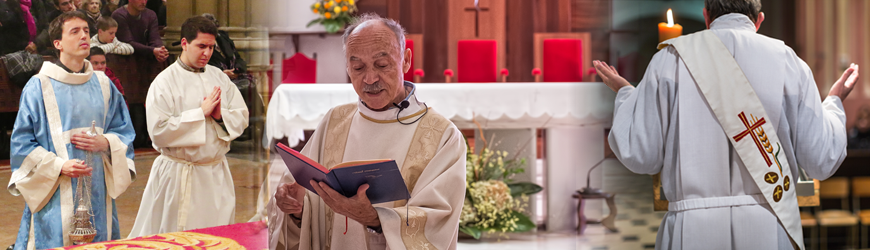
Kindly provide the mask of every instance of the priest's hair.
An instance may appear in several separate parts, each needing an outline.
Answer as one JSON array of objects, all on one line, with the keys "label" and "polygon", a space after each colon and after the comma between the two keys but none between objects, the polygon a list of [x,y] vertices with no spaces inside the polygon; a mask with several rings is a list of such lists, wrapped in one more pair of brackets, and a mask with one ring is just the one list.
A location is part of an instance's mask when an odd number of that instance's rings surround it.
[{"label": "priest's hair", "polygon": [[346,51],[347,40],[350,34],[352,34],[357,27],[361,24],[366,22],[374,20],[379,21],[388,27],[395,35],[397,39],[400,46],[400,52],[405,51],[405,37],[406,31],[399,23],[394,20],[387,18],[380,17],[378,14],[372,13],[366,13],[356,18],[346,29],[342,37],[343,45],[343,49]]},{"label": "priest's hair", "polygon": [[721,16],[731,13],[743,14],[749,17],[753,22],[757,22],[758,17],[761,10],[761,0],[705,0],[705,8],[711,21]]},{"label": "priest's hair", "polygon": [[[52,21],[49,25],[48,33],[51,43],[56,40],[61,40],[63,35],[63,27],[66,22],[75,19],[79,19],[83,21],[88,20],[84,13],[76,11],[72,11],[70,12],[62,13]],[[50,47],[54,48],[53,46]]]}]

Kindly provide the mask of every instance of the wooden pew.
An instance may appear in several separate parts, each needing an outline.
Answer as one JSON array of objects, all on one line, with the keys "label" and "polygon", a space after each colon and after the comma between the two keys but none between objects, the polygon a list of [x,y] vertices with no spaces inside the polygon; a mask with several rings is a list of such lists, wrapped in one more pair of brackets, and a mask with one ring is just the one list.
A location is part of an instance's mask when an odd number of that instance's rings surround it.
[{"label": "wooden pew", "polygon": [[125,98],[129,104],[140,104],[144,103],[149,88],[151,83],[156,76],[158,74],[169,65],[168,61],[160,63],[153,59],[140,57],[134,55],[128,56],[113,54],[106,54],[107,65],[114,73],[116,77],[120,80],[125,92]]},{"label": "wooden pew", "polygon": [[19,106],[19,102],[22,89],[19,87],[11,83],[7,69],[4,61],[0,59],[0,113],[13,112],[17,112]]}]

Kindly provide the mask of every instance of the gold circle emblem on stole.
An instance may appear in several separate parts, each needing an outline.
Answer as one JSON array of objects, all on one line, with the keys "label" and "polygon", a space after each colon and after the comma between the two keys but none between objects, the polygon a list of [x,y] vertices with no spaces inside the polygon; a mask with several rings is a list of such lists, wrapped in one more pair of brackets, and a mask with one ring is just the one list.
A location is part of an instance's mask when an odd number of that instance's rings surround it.
[{"label": "gold circle emblem on stole", "polygon": [[784,191],[789,191],[790,187],[790,180],[789,176],[784,176],[783,183]]},{"label": "gold circle emblem on stole", "polygon": [[779,202],[781,199],[783,195],[783,190],[782,186],[778,185],[777,185],[774,190],[772,195],[775,202]]},{"label": "gold circle emblem on stole", "polygon": [[775,184],[779,180],[779,176],[774,172],[769,172],[764,175],[764,181],[770,184]]}]

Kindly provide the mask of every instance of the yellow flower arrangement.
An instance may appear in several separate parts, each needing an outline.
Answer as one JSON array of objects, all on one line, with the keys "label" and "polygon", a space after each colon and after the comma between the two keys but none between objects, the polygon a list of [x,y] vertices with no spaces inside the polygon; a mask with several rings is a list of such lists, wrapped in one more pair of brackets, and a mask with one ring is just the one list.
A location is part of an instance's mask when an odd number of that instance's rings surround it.
[{"label": "yellow flower arrangement", "polygon": [[307,26],[318,24],[324,25],[327,32],[334,33],[338,31],[353,20],[352,14],[358,11],[354,0],[317,0],[311,7],[312,12],[320,15],[320,17],[309,22]]}]

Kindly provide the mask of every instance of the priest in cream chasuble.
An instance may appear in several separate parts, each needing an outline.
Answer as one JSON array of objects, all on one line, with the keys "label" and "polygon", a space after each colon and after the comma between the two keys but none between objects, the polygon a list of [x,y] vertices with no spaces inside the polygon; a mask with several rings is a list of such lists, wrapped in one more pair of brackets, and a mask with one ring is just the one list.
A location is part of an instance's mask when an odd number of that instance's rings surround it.
[{"label": "priest in cream chasuble", "polygon": [[[799,218],[780,218],[771,207],[786,206],[797,213],[797,202],[793,199],[787,204],[777,204],[783,191],[794,191],[793,183],[790,190],[783,177],[779,179],[785,188],[768,196],[761,191],[766,185],[759,185],[750,170],[758,165],[749,166],[730,140],[752,143],[754,137],[722,132],[726,126],[716,114],[727,105],[740,105],[753,99],[746,95],[728,99],[727,91],[705,92],[700,80],[716,79],[727,88],[743,77],[736,74],[721,74],[731,69],[743,74],[749,85],[744,90],[754,91],[767,118],[749,112],[728,114],[736,118],[745,116],[748,123],[768,125],[767,135],[778,137],[781,143],[763,147],[776,147],[768,158],[772,163],[760,167],[780,174],[779,165],[788,166],[792,182],[796,180],[799,166],[812,178],[825,179],[834,174],[846,155],[845,115],[842,102],[854,85],[857,77],[857,66],[849,67],[822,100],[809,67],[783,42],[755,33],[764,18],[757,1],[740,1],[743,8],[731,10],[721,5],[706,6],[704,12],[709,30],[703,32],[719,41],[723,57],[700,57],[689,52],[703,52],[706,44],[683,44],[687,50],[679,50],[673,46],[666,46],[653,57],[641,82],[635,88],[617,74],[615,69],[601,62],[594,63],[608,85],[616,92],[613,125],[608,140],[618,159],[631,171],[642,174],[660,173],[665,196],[669,202],[669,209],[658,230],[656,249],[785,249],[802,248]],[[714,67],[720,74],[700,75],[689,62],[721,66],[727,60],[736,62],[736,67]],[[762,137],[762,130],[749,126],[755,136]],[[663,42],[671,45],[693,34]],[[752,144],[751,153],[758,154],[759,150]],[[798,232],[788,230],[797,222]],[[706,3],[727,2],[723,0],[713,0]],[[701,59],[692,61],[689,57]]]},{"label": "priest in cream chasuble", "polygon": [[410,68],[411,52],[403,47],[404,30],[394,21],[374,16],[365,16],[347,29],[344,39],[349,74],[360,101],[335,107],[328,112],[302,151],[303,154],[329,168],[339,163],[354,160],[391,159],[395,160],[411,195],[411,199],[375,204],[370,204],[363,191],[367,186],[363,185],[357,195],[349,198],[338,194],[327,186],[313,192],[307,190],[296,183],[289,171],[285,172],[280,185],[267,206],[269,218],[270,249],[455,249],[460,215],[465,196],[466,148],[462,135],[455,125],[416,97],[413,83],[402,81],[402,74]]}]

